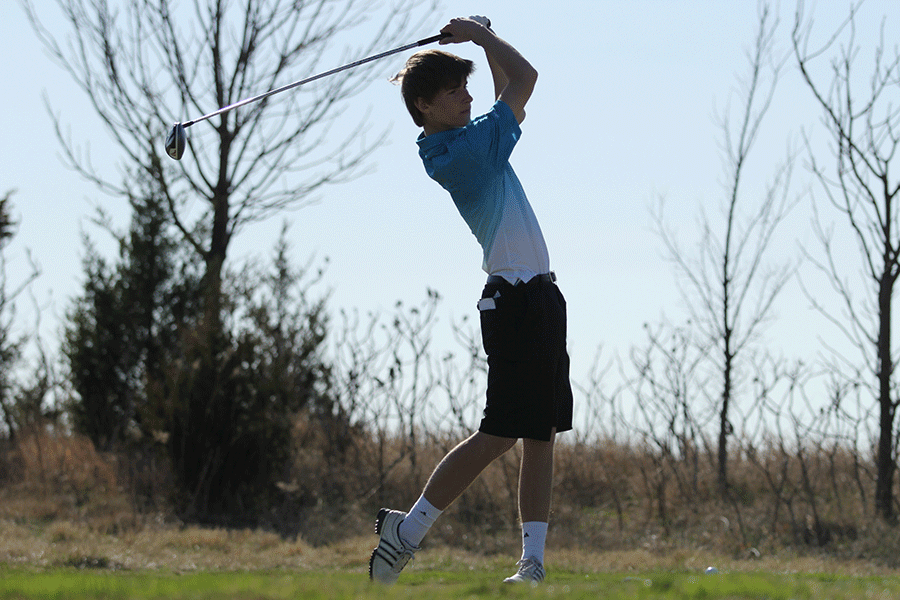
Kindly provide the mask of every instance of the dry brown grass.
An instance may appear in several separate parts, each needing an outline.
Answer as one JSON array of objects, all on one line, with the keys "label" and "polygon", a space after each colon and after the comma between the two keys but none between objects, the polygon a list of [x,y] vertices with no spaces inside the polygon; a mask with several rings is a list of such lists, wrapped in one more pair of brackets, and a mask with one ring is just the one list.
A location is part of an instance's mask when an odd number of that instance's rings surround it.
[{"label": "dry brown grass", "polygon": [[[859,461],[845,452],[807,453],[799,456],[773,450],[737,458],[731,466],[735,492],[727,503],[716,497],[713,463],[703,456],[697,462],[663,459],[635,448],[608,443],[581,445],[562,442],[558,447],[553,521],[548,542],[550,560],[559,567],[580,571],[643,571],[655,569],[702,569],[709,563],[728,570],[838,571],[853,574],[879,573],[900,566],[900,531],[869,516],[871,511],[861,499]],[[307,439],[285,488],[296,506],[297,536],[281,536],[269,530],[204,528],[178,522],[161,497],[156,511],[137,510],[117,457],[101,455],[82,437],[46,433],[22,437],[0,455],[4,484],[0,491],[0,563],[139,569],[305,569],[340,568],[364,571],[373,542],[372,519],[382,504],[403,509],[415,500],[431,469],[455,440],[434,440],[412,451],[397,439],[378,446],[371,440],[357,439],[352,446],[329,454],[324,441]],[[430,534],[416,562],[425,566],[467,568],[493,561],[509,562],[520,544],[515,504],[519,448],[495,463],[445,514]]]},{"label": "dry brown grass", "polygon": [[[314,547],[300,540],[289,541],[267,532],[160,526],[120,535],[100,534],[79,523],[54,523],[44,527],[1,520],[0,525],[0,563],[41,568],[68,566],[87,568],[142,570],[162,570],[176,572],[253,570],[345,570],[364,574],[375,539],[373,534],[349,538],[324,546]],[[643,573],[656,570],[701,571],[711,564],[726,572],[749,571],[831,573],[861,576],[894,574],[895,570],[872,561],[843,559],[823,554],[812,556],[786,553],[763,557],[757,560],[741,560],[704,550],[686,549],[663,553],[642,549],[604,551],[587,548],[558,548],[550,544],[546,560],[553,569],[584,573],[614,572],[619,573]],[[451,546],[430,544],[416,556],[415,569],[463,570],[489,567],[508,568],[516,557],[515,553],[487,555]]]},{"label": "dry brown grass", "polygon": [[[272,533],[259,531],[210,529],[196,527],[150,526],[118,535],[100,533],[85,524],[74,522],[54,522],[43,526],[4,519],[0,524],[0,562],[41,566],[100,566],[125,569],[165,569],[174,571],[264,569],[285,567],[298,568],[325,568],[341,552],[339,544],[327,553],[331,560],[325,563],[325,557],[301,540],[287,541]],[[357,561],[344,561],[338,566],[356,566]]]}]

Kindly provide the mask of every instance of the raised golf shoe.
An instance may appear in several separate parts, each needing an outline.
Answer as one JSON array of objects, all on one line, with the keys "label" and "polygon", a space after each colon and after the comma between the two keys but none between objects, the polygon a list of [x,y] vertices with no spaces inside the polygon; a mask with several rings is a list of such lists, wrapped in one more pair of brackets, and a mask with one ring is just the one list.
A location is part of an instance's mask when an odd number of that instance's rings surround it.
[{"label": "raised golf shoe", "polygon": [[535,585],[542,582],[545,577],[545,572],[542,563],[532,556],[521,560],[517,564],[518,570],[516,574],[503,580],[506,583],[530,583]]},{"label": "raised golf shoe", "polygon": [[382,508],[377,515],[376,524],[376,533],[381,537],[378,546],[374,549],[370,558],[369,569],[370,580],[388,585],[395,583],[400,573],[419,548],[405,545],[399,535],[399,527],[407,513]]}]

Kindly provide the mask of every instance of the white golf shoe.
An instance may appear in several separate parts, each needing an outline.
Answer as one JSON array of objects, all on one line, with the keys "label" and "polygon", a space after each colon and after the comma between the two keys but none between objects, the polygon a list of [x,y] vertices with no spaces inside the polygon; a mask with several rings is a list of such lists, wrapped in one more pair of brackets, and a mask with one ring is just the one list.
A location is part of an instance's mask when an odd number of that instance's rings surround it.
[{"label": "white golf shoe", "polygon": [[543,581],[545,577],[545,571],[542,563],[532,556],[519,561],[517,564],[518,570],[516,574],[503,580],[506,583],[530,583],[535,585]]},{"label": "white golf shoe", "polygon": [[398,578],[400,573],[419,548],[405,545],[399,535],[399,527],[407,513],[382,508],[377,515],[376,524],[376,532],[380,537],[379,545],[372,552],[369,565],[369,574],[372,581],[388,585],[394,584]]}]

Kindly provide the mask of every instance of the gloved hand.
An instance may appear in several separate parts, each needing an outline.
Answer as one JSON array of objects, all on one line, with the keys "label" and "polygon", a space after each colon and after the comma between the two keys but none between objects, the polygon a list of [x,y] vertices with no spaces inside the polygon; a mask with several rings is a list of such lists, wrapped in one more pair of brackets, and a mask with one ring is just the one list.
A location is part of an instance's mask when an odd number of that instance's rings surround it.
[{"label": "gloved hand", "polygon": [[490,19],[485,16],[479,15],[473,15],[468,17],[471,20],[473,20],[479,23],[485,27],[489,29],[491,28],[491,23]]}]

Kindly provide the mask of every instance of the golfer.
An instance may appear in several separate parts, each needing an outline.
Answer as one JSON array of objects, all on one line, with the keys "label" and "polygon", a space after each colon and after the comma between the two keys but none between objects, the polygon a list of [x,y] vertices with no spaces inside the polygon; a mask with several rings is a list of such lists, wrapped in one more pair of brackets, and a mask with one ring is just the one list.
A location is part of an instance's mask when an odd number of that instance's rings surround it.
[{"label": "golfer", "polygon": [[375,527],[381,538],[370,559],[370,579],[387,584],[394,583],[439,515],[470,485],[487,466],[523,439],[519,492],[519,512],[522,525],[523,552],[515,573],[505,582],[541,582],[544,578],[544,551],[551,501],[555,434],[572,428],[572,397],[566,341],[566,304],[555,282],[541,228],[508,159],[521,134],[520,125],[538,73],[520,53],[493,33],[485,17],[452,19],[440,32],[449,34],[440,44],[474,43],[483,48],[493,77],[496,101],[487,113],[472,120],[467,81],[473,70],[473,62],[436,49],[413,54],[397,77],[404,101],[416,125],[424,129],[417,142],[427,174],[449,192],[459,212],[483,248],[483,269],[489,274],[478,305],[484,347],[489,367],[485,410],[478,431],[451,450],[435,468],[420,497],[408,513],[381,508]]}]

